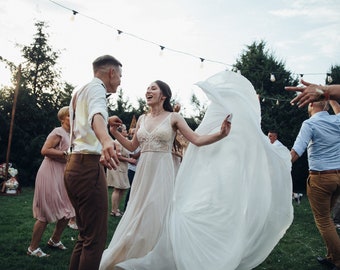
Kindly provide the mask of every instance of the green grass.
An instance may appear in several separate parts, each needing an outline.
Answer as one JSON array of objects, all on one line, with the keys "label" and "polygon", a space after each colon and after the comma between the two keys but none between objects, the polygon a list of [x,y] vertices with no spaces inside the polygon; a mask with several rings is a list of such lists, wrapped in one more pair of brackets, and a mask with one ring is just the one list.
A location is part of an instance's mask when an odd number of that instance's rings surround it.
[{"label": "green grass", "polygon": [[[5,270],[67,270],[69,261],[77,233],[78,232],[67,227],[62,236],[62,241],[68,249],[63,251],[49,249],[46,243],[53,232],[54,224],[49,224],[43,236],[40,247],[51,255],[49,258],[37,258],[26,255],[26,251],[30,242],[33,225],[35,221],[32,216],[32,212],[33,188],[23,188],[23,192],[17,196],[0,196],[0,269]],[[305,270],[318,270],[327,269],[318,264],[316,260],[316,256],[324,256],[326,251],[322,240],[315,226],[313,218],[308,201],[306,196],[304,196],[300,205],[294,204],[294,220],[292,225],[270,255],[256,270],[296,270],[300,269]],[[118,218],[109,217],[109,229],[107,243],[108,245],[119,220]],[[108,194],[112,193],[111,187]]]}]

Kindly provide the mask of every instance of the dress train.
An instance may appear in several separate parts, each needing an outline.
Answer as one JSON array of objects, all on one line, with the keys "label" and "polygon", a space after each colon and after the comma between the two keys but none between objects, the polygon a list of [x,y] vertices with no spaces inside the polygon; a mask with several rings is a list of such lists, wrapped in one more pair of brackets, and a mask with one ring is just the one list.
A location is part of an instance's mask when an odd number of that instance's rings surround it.
[{"label": "dress train", "polygon": [[232,128],[229,136],[213,144],[199,147],[190,144],[185,154],[176,178],[173,198],[169,207],[161,236],[155,248],[144,257],[127,260],[116,265],[114,269],[137,270],[214,270],[251,269],[263,262],[288,229],[293,220],[291,167],[290,154],[288,148],[272,146],[260,127],[261,118],[259,100],[251,83],[241,75],[228,71],[223,71],[197,84],[207,95],[211,102],[202,122],[196,131],[203,134],[219,131],[222,120],[231,112],[233,113]]}]

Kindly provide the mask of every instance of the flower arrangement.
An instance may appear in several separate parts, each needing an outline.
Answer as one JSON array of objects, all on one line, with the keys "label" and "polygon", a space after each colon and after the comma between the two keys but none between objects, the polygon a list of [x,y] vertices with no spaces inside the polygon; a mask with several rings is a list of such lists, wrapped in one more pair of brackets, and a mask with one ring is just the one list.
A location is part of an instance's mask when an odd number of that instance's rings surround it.
[{"label": "flower arrangement", "polygon": [[8,165],[8,172],[7,179],[5,179],[6,177],[6,163],[2,163],[1,165],[0,163],[0,180],[1,178],[4,182],[4,184],[6,191],[7,194],[16,194],[19,186],[19,184],[16,177],[18,174],[18,170],[13,167],[11,162]]}]

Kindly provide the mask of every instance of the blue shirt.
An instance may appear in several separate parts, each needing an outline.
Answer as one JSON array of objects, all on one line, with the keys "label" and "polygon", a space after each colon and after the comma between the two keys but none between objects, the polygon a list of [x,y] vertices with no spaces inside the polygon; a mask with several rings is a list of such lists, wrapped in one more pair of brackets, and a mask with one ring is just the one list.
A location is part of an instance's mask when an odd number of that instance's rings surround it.
[{"label": "blue shirt", "polygon": [[308,119],[303,122],[302,126],[293,146],[293,148],[298,155],[301,156],[307,148],[309,170],[322,171],[336,169],[340,169],[340,114],[335,115],[331,115],[326,111],[323,111],[316,113]]}]

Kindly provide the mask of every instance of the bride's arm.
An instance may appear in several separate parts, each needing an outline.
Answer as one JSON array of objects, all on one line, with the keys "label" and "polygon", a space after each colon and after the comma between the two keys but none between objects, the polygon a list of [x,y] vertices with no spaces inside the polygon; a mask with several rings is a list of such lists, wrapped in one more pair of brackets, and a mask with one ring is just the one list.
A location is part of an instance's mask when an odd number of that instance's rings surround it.
[{"label": "bride's arm", "polygon": [[137,135],[136,135],[139,128],[139,126],[140,120],[138,119],[136,126],[136,131],[132,139],[130,140],[129,140],[122,135],[117,129],[117,126],[110,126],[110,132],[119,142],[125,148],[131,152],[132,152],[138,148],[139,144],[137,137]]},{"label": "bride's arm", "polygon": [[232,122],[228,121],[231,116],[228,115],[224,120],[221,125],[221,127],[220,131],[212,134],[202,135],[199,134],[195,132],[190,128],[185,120],[181,115],[177,113],[173,113],[172,118],[172,126],[179,130],[186,139],[197,146],[207,145],[215,142],[225,137],[229,134],[231,127],[231,123]]}]

